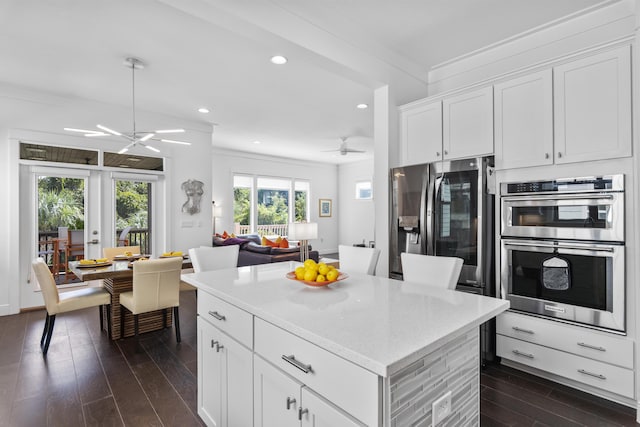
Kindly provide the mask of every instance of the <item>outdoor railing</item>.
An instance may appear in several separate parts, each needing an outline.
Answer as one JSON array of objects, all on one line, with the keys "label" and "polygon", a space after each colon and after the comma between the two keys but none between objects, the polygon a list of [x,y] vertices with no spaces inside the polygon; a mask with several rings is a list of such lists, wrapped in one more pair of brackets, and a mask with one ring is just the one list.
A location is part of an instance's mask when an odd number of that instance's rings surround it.
[{"label": "outdoor railing", "polygon": [[[286,236],[288,233],[288,224],[270,224],[266,225],[258,225],[256,232],[259,236],[272,235]],[[251,226],[249,225],[242,225],[236,223],[234,226],[234,234],[247,234],[252,233]]]},{"label": "outdoor railing", "polygon": [[[53,239],[58,237],[58,230],[54,231],[49,231],[39,232],[38,237],[38,253],[44,258],[47,264],[51,265],[53,261]],[[140,246],[140,250],[142,254],[150,254],[150,233],[148,229],[144,228],[132,228],[126,237],[129,246]],[[116,230],[116,245],[124,245],[124,242],[117,242],[122,230]]]}]

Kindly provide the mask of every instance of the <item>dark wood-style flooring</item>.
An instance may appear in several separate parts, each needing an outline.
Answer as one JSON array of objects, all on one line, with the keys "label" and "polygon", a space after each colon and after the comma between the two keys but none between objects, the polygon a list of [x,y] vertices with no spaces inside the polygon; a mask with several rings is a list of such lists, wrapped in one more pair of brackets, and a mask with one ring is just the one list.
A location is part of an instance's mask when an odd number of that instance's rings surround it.
[{"label": "dark wood-style flooring", "polygon": [[[196,298],[193,292],[182,292],[181,297],[180,317],[182,342],[177,345],[173,328],[141,335],[138,340],[131,338],[114,342],[99,331],[98,309],[94,308],[58,316],[52,341],[47,358],[42,357],[39,345],[44,319],[44,310],[0,317],[0,426],[27,427],[62,426],[204,426],[197,414]],[[494,365],[483,370],[481,378],[481,426],[635,426],[635,410],[609,402],[504,366]]]}]

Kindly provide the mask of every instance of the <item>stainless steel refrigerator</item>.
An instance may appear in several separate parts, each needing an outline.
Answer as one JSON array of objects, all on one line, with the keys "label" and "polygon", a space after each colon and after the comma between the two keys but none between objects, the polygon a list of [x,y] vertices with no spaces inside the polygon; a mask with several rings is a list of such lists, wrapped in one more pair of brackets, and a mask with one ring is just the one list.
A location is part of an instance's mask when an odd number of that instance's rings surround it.
[{"label": "stainless steel refrigerator", "polygon": [[[402,279],[400,254],[404,252],[443,256],[452,256],[462,258],[464,262],[456,290],[495,297],[495,281],[494,256],[495,251],[494,214],[495,181],[493,177],[493,156],[432,163],[392,169],[390,175],[391,185],[390,264],[390,277]],[[484,327],[481,331],[483,360],[493,360],[494,336],[490,327]]]}]

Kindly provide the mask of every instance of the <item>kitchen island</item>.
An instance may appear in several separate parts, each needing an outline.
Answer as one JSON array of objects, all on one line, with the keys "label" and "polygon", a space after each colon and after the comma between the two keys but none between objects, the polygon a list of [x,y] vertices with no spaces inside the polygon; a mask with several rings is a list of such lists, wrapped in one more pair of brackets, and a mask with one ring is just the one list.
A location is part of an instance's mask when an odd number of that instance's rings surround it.
[{"label": "kitchen island", "polygon": [[[432,402],[441,401],[442,425],[479,425],[479,325],[509,308],[508,301],[442,289],[436,289],[395,280],[346,272],[350,277],[323,288],[313,288],[284,277],[299,263],[289,262],[182,275],[182,279],[198,288],[198,413],[208,425],[236,426],[341,425],[376,426],[432,425]],[[447,399],[451,409],[447,416]]]}]

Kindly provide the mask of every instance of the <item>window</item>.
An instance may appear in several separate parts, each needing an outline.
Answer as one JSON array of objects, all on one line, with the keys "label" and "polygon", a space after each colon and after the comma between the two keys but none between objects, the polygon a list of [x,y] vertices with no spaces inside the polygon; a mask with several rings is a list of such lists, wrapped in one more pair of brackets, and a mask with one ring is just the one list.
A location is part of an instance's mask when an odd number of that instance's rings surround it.
[{"label": "window", "polygon": [[309,221],[309,192],[310,186],[309,182],[283,178],[249,176],[243,175],[234,175],[234,231],[237,235],[253,232],[263,235],[287,235],[289,222]]},{"label": "window", "polygon": [[371,181],[361,181],[356,183],[355,190],[355,198],[358,200],[372,200],[372,185]]}]

